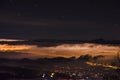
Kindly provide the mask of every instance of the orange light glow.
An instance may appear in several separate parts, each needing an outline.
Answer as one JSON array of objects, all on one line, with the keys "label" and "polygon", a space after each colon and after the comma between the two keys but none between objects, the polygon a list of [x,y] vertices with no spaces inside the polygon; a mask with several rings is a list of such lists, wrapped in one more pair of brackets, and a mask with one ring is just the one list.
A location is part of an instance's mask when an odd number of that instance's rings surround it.
[{"label": "orange light glow", "polygon": [[30,55],[36,56],[37,58],[44,57],[68,57],[66,58],[73,56],[78,57],[82,55],[89,54],[93,56],[101,55],[106,56],[108,56],[107,58],[108,60],[108,57],[111,59],[111,57],[114,57],[118,51],[119,50],[119,46],[106,45],[96,44],[89,43],[86,43],[82,44],[63,44],[56,46],[45,47],[44,45],[44,47],[42,46],[38,47],[37,45],[12,45],[4,44],[0,44],[0,52],[4,52],[9,51],[7,52],[11,51],[14,52],[19,51],[21,53],[28,53]]},{"label": "orange light glow", "polygon": [[0,45],[0,50],[1,52],[10,51],[16,51],[27,50],[31,48],[30,46],[22,45],[11,45],[3,44],[5,45]]},{"label": "orange light glow", "polygon": [[0,41],[10,42],[19,41],[23,41],[25,40],[21,40],[11,39],[0,39]]},{"label": "orange light glow", "polygon": [[108,68],[116,69],[120,69],[120,67],[116,66],[114,66],[107,64],[100,64],[91,62],[87,62],[85,63],[91,66],[100,66]]}]

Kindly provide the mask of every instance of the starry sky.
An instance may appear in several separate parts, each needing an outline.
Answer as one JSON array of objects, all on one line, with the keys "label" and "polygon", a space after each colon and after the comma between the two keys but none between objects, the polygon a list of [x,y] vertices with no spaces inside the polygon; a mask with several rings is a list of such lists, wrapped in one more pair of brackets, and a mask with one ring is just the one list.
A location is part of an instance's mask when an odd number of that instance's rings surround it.
[{"label": "starry sky", "polygon": [[0,0],[0,38],[4,38],[21,39],[51,39],[78,40],[89,40],[101,38],[109,40],[120,40],[120,7],[119,3],[115,0],[102,0],[79,0],[79,2],[71,0],[67,1],[65,1],[57,0],[53,2],[50,0],[47,1],[43,0]]}]

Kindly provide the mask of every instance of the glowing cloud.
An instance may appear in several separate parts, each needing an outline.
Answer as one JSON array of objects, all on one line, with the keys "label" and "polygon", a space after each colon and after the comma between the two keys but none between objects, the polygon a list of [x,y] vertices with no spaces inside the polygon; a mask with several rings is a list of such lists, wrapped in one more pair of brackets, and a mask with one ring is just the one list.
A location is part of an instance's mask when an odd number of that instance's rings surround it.
[{"label": "glowing cloud", "polygon": [[56,46],[44,47],[39,47],[36,45],[13,45],[3,44],[5,45],[1,44],[0,47],[0,52],[14,52],[25,53],[29,53],[25,56],[29,55],[27,56],[31,55],[30,57],[32,57],[32,55],[35,56],[36,58],[45,57],[69,57],[73,56],[78,57],[85,54],[89,54],[93,56],[100,55],[109,56],[107,57],[112,57],[116,55],[119,50],[119,48],[120,46],[114,46],[106,45],[87,43],[83,43],[85,44],[64,44]]},{"label": "glowing cloud", "polygon": [[11,39],[0,39],[0,41],[10,42],[19,41],[23,41],[25,40],[21,40]]},{"label": "glowing cloud", "polygon": [[22,45],[14,45],[2,44],[4,45],[0,45],[0,52],[13,51],[21,51],[30,49],[32,46]]}]

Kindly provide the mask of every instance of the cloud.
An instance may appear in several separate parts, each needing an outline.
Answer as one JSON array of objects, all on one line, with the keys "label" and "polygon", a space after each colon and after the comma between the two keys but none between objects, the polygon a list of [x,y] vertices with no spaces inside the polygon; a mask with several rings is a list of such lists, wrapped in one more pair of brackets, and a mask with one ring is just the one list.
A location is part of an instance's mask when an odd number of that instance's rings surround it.
[{"label": "cloud", "polygon": [[[14,45],[14,48],[15,47],[17,48],[15,49],[10,49],[13,48],[13,46],[13,45],[9,45],[8,47],[8,45],[4,47],[4,45],[1,47],[7,49],[6,51],[2,51],[1,49],[0,53],[0,57],[3,58],[33,58],[31,59],[35,58],[50,57],[70,57],[72,56],[79,57],[80,55],[89,54],[93,56],[101,55],[109,57],[111,57],[115,56],[118,50],[119,50],[119,46],[111,46],[107,45],[93,44],[86,43],[84,44],[63,44],[55,46],[48,46],[50,47],[43,46],[45,47],[41,46],[39,47],[35,45]],[[21,48],[22,46],[22,50],[15,50]],[[11,50],[8,50],[9,49]]]},{"label": "cloud", "polygon": [[33,59],[40,58],[40,55],[38,58],[38,55],[27,53],[23,52],[25,53],[21,52],[16,52],[12,51],[14,52],[0,52],[0,58],[4,58],[13,59],[21,59],[26,58]]}]

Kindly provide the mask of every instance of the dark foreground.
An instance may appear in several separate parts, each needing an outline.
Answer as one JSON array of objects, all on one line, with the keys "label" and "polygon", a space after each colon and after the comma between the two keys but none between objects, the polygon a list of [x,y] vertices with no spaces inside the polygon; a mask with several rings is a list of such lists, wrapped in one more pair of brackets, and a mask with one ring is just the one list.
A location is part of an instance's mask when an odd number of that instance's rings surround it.
[{"label": "dark foreground", "polygon": [[87,60],[80,59],[76,59],[73,57],[69,58],[65,59],[67,58],[57,57],[59,58],[49,58],[33,60],[26,59],[18,60],[0,59],[0,80],[120,80],[119,73],[120,73],[119,69],[106,68],[101,66],[91,66],[87,64],[86,65]]}]

